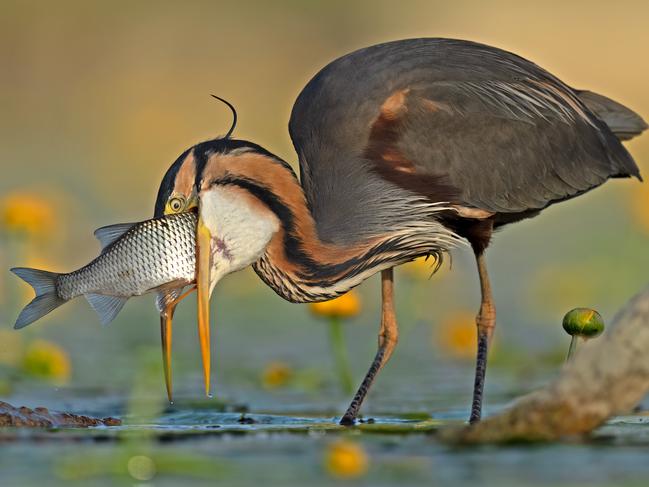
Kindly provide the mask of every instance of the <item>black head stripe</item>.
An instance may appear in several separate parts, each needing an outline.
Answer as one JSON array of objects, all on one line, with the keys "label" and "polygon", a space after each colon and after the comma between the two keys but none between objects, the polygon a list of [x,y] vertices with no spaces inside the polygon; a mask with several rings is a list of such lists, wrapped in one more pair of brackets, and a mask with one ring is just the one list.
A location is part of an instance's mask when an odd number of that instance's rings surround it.
[{"label": "black head stripe", "polygon": [[237,149],[248,149],[252,152],[265,156],[271,161],[279,164],[286,169],[297,179],[296,175],[290,165],[262,147],[252,142],[244,140],[220,138],[200,143],[194,146],[194,156],[196,163],[196,181],[195,179],[196,190],[199,191],[203,178],[203,174],[210,155],[217,153],[226,154]]},{"label": "black head stripe", "polygon": [[180,169],[187,156],[191,150],[191,148],[183,152],[167,171],[160,185],[157,196],[154,211],[154,216],[159,217],[163,215],[167,200],[168,200],[173,190],[175,184],[175,180]]},{"label": "black head stripe", "polygon": [[163,216],[166,203],[172,192],[178,172],[188,155],[192,150],[196,167],[195,188],[197,192],[200,190],[203,175],[209,159],[212,154],[219,153],[226,154],[237,149],[250,149],[250,151],[267,157],[272,162],[279,164],[290,172],[297,181],[296,176],[290,165],[284,161],[257,144],[243,140],[219,138],[200,143],[188,149],[174,162],[165,175],[161,183],[155,205],[155,217]]}]

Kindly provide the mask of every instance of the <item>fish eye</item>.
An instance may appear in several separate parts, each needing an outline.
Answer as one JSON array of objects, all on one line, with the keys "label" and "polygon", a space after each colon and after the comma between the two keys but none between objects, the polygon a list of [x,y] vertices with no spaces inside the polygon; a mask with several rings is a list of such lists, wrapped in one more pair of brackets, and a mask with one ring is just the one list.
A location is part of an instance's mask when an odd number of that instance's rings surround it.
[{"label": "fish eye", "polygon": [[169,200],[168,206],[171,211],[175,213],[177,213],[181,211],[184,207],[185,206],[185,202],[184,198],[180,197],[174,197]]}]

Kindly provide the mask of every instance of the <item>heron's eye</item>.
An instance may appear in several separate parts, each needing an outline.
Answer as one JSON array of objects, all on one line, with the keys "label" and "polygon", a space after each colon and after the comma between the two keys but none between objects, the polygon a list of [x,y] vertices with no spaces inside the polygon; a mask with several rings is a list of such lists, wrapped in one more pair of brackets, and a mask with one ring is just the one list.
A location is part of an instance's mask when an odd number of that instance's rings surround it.
[{"label": "heron's eye", "polygon": [[172,212],[177,213],[181,211],[184,207],[185,205],[185,201],[183,198],[179,197],[174,197],[169,200],[169,208]]}]

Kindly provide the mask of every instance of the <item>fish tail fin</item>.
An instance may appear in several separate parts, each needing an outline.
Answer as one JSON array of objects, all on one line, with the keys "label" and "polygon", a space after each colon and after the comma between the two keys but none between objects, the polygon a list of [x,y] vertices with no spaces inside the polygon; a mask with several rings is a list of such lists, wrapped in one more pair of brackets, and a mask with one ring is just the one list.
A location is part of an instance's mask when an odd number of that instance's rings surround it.
[{"label": "fish tail fin", "polygon": [[15,329],[20,329],[34,322],[66,302],[66,300],[60,297],[57,292],[56,285],[57,278],[61,274],[30,268],[12,268],[11,271],[16,275],[32,286],[36,294],[35,298],[28,304],[23,309],[19,315],[14,326]]}]

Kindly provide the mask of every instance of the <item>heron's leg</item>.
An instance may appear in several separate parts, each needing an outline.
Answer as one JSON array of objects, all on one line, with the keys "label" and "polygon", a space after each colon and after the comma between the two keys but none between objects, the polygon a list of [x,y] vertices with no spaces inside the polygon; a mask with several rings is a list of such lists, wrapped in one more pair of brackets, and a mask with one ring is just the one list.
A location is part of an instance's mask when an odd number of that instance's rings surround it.
[{"label": "heron's leg", "polygon": [[479,421],[481,417],[482,403],[483,394],[487,363],[488,348],[496,325],[496,311],[492,295],[491,287],[487,271],[484,253],[481,251],[476,253],[476,259],[480,281],[481,297],[481,304],[479,312],[476,318],[478,347],[477,352],[475,378],[471,413],[469,422],[474,423]]},{"label": "heron's leg", "polygon": [[398,330],[394,306],[393,287],[393,269],[391,268],[381,272],[382,300],[382,309],[381,324],[378,339],[378,349],[371,366],[346,412],[339,423],[345,425],[349,425],[353,424],[363,401],[376,376],[389,359],[393,352],[398,340]]}]

